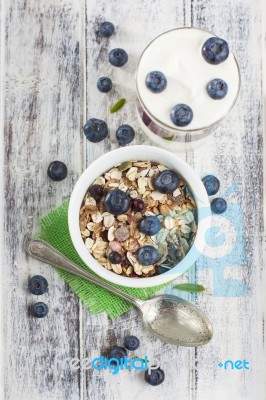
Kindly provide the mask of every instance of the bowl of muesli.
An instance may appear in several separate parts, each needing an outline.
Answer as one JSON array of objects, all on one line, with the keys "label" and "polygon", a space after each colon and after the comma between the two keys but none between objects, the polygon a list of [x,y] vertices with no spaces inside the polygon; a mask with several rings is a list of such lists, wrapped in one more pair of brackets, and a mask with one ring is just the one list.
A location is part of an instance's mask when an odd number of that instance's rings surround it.
[{"label": "bowl of muesli", "polygon": [[210,225],[210,208],[207,193],[200,179],[189,165],[179,157],[165,150],[151,146],[136,145],[120,148],[103,155],[91,164],[83,173],[78,180],[71,195],[68,214],[69,231],[73,244],[79,255],[88,267],[101,277],[113,283],[129,287],[149,287],[159,285],[175,279],[189,269],[203,250],[205,234]]}]

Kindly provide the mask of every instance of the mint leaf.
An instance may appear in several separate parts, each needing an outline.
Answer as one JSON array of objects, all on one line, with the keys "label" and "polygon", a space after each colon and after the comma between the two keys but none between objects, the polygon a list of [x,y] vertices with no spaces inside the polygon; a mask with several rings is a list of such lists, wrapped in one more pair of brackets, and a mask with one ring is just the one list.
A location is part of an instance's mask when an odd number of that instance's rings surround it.
[{"label": "mint leaf", "polygon": [[206,288],[204,286],[196,284],[190,283],[186,283],[182,284],[178,284],[173,287],[176,289],[177,289],[190,292],[202,292],[206,290]]},{"label": "mint leaf", "polygon": [[110,108],[110,113],[114,113],[121,109],[125,104],[126,103],[126,99],[124,98],[122,98]]}]

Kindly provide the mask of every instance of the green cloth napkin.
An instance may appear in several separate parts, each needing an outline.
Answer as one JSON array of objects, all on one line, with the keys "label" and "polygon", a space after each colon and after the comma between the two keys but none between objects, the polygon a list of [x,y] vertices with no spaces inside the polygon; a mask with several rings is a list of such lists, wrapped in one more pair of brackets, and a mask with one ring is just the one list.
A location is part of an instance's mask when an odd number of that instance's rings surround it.
[{"label": "green cloth napkin", "polygon": [[[81,278],[58,269],[56,270],[59,274],[68,284],[75,293],[84,303],[91,313],[96,314],[106,311],[110,318],[115,318],[129,310],[133,305],[125,300],[100,287]],[[41,231],[37,237],[47,242],[77,264],[86,270],[94,274],[85,264],[81,259],[73,246],[68,228],[68,200],[60,206],[52,211],[47,215],[40,219]],[[168,284],[148,288],[139,289],[135,288],[127,288],[112,284],[129,294],[137,298],[145,300],[153,295]]]}]

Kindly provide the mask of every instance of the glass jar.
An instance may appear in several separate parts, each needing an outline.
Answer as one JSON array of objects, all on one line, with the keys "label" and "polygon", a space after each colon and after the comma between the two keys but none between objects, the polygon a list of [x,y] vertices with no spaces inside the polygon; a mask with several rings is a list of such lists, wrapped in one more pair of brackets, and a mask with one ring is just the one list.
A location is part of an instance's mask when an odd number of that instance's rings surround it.
[{"label": "glass jar", "polygon": [[[193,28],[179,28],[164,33],[157,37],[146,47],[141,56],[138,65],[136,75],[137,101],[137,116],[141,127],[148,137],[157,144],[173,151],[184,151],[192,149],[204,143],[210,134],[231,110],[237,99],[240,88],[240,76],[239,67],[235,57],[230,50],[226,60],[218,64],[209,64],[202,55],[202,48],[207,39],[216,36],[206,31]],[[171,108],[180,103],[188,105],[193,111],[192,121],[185,127],[176,126],[171,120],[170,116]],[[167,79],[167,86],[161,93],[155,93],[148,89],[145,83],[146,77],[150,71],[161,71]],[[214,79],[222,79],[227,83],[228,89],[227,94],[221,99],[212,99],[207,92],[207,84]]]}]

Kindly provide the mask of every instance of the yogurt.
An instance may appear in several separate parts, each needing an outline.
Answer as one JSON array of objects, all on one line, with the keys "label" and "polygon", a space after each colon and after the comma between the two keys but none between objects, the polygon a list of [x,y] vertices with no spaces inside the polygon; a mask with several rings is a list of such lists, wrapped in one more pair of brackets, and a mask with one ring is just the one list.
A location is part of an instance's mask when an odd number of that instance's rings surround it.
[{"label": "yogurt", "polygon": [[[150,133],[172,141],[187,141],[188,135],[185,133],[190,133],[189,137],[191,141],[196,140],[209,133],[211,128],[224,118],[231,109],[238,96],[240,84],[240,78],[238,64],[231,50],[227,59],[219,64],[215,65],[207,62],[202,55],[202,48],[207,39],[216,36],[203,30],[191,28],[181,28],[166,32],[154,39],[147,47],[141,55],[136,76],[136,81],[139,104],[138,109],[139,114],[146,127],[150,127]],[[193,110],[193,118],[187,126],[181,127],[175,125],[170,118],[170,113],[173,107],[180,103],[188,105]],[[146,77],[152,71],[161,71],[167,79],[167,87],[160,93],[153,93],[145,84]],[[223,80],[227,83],[228,89],[226,96],[222,99],[212,99],[207,92],[207,86],[210,81],[218,78]]]}]

